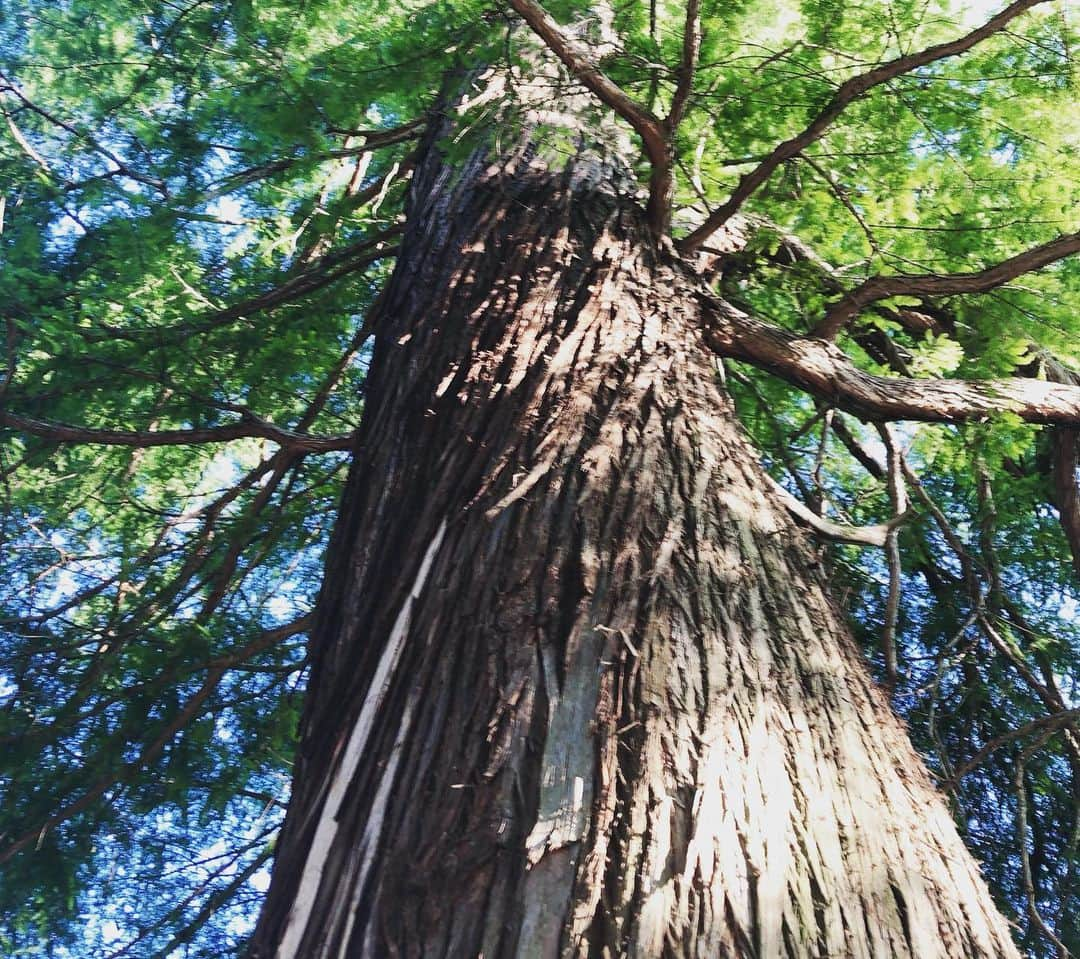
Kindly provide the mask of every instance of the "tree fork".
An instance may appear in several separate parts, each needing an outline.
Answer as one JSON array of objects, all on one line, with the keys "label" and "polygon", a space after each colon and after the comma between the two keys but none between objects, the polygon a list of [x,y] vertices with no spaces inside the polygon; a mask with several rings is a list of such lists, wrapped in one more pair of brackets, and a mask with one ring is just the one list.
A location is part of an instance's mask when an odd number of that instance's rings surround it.
[{"label": "tree fork", "polygon": [[692,279],[653,242],[620,164],[590,150],[583,130],[578,154],[547,163],[540,132],[494,162],[482,152],[452,169],[429,142],[417,166],[398,266],[375,321],[376,344],[358,450],[333,541],[311,649],[312,671],[291,800],[269,895],[250,949],[253,957],[755,956],[1013,957],[1018,954],[944,806],[823,587],[814,555],[768,483],[714,373]]}]

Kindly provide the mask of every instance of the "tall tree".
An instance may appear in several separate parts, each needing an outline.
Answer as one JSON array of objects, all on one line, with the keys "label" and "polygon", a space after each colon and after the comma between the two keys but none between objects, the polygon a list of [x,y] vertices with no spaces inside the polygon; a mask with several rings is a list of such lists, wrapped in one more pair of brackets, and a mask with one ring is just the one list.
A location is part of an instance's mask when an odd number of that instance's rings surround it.
[{"label": "tall tree", "polygon": [[[138,5],[31,7],[6,16],[2,89],[12,188],[4,231],[7,351],[0,422],[7,430],[6,740],[5,890],[37,893],[7,910],[9,952],[97,937],[112,956],[239,951],[286,793],[282,777],[300,687],[306,687],[291,794],[251,955],[1017,956],[1002,909],[1015,916],[1019,948],[1059,958],[1075,948],[1078,740],[1074,685],[1079,395],[1075,328],[1078,176],[1072,26],[1061,3],[1020,0],[968,22],[908,4],[561,4],[206,3],[149,14]],[[113,907],[156,870],[171,878],[138,910]],[[310,609],[334,499],[341,492],[318,603]],[[896,712],[906,718],[956,816],[928,774]],[[77,913],[104,903],[104,916],[77,930]]]}]

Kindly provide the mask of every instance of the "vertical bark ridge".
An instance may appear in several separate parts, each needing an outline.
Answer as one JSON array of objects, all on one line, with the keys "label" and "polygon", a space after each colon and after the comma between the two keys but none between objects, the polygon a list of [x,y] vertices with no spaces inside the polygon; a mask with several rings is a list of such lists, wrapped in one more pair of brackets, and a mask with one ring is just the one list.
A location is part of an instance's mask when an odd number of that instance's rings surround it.
[{"label": "vertical bark ridge", "polygon": [[553,169],[541,144],[525,136],[508,160],[492,163],[480,152],[454,170],[432,148],[418,170],[401,258],[382,305],[361,443],[335,539],[312,652],[313,670],[295,787],[268,902],[251,950],[256,957],[864,957],[1001,957],[1017,955],[950,818],[825,592],[813,553],[772,496],[701,343],[692,291],[677,265],[649,246],[642,213],[626,198],[625,172],[582,149]]}]

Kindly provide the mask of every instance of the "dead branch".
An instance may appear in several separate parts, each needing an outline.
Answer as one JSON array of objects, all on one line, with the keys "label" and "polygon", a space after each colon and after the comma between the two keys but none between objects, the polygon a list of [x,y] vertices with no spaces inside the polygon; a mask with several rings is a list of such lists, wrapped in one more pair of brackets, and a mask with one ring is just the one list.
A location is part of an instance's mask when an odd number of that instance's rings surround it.
[{"label": "dead branch", "polygon": [[876,525],[859,527],[845,524],[838,524],[814,512],[771,478],[767,477],[774,492],[788,511],[795,517],[829,540],[867,546],[883,547],[893,530],[910,516],[909,511],[893,517],[888,523]]}]

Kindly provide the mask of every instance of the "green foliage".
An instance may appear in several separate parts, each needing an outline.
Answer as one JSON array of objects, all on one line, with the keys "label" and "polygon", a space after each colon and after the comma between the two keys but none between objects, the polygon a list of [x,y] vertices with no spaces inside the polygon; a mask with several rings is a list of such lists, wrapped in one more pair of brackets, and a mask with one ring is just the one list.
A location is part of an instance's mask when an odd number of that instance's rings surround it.
[{"label": "green foliage", "polygon": [[[523,43],[504,5],[484,1],[199,0],[191,5],[0,0],[0,341],[0,405],[28,419],[138,433],[267,423],[325,438],[349,433],[361,418],[368,343],[363,320],[391,269],[415,142],[448,74],[523,58]],[[287,793],[309,620],[347,456],[338,449],[310,454],[253,435],[222,444],[99,446],[12,428],[1,433],[3,585],[0,589],[0,835],[23,848],[0,872],[0,952],[13,956],[234,955],[251,924]],[[904,564],[896,703],[949,790],[968,838],[1031,954],[1055,954],[1028,911],[1015,831],[1015,775],[1026,785],[1033,901],[1056,933],[1077,949],[1076,761],[1060,731],[1028,755],[1031,736],[1008,741],[954,784],[948,778],[984,746],[1046,713],[1049,692],[1076,705],[1077,579],[1055,511],[1048,432],[1000,415],[987,422],[894,430],[924,494],[901,533]],[[1075,105],[1077,26],[1060,0],[966,53],[902,76],[853,103],[821,139],[781,167],[745,206],[758,225],[748,246],[724,262],[717,283],[729,299],[789,330],[809,331],[845,290],[876,274],[975,271],[1080,226],[1080,114]],[[971,5],[877,0],[703,0],[700,61],[687,114],[679,129],[675,223],[700,221],[773,146],[803,129],[844,80],[871,65],[955,36],[979,20]],[[857,318],[841,344],[865,368],[884,375],[991,377],[1026,371],[1037,348],[1080,364],[1080,265],[1075,257],[982,295],[882,300]],[[842,522],[879,523],[890,516],[879,433],[750,368],[730,367],[728,382],[748,430],[777,479]],[[685,5],[631,1],[603,11],[576,0],[546,6],[598,49],[603,70],[641,103],[663,116],[675,91]],[[888,571],[876,552],[829,546],[838,592],[878,668]],[[518,123],[504,103],[470,122]],[[816,253],[792,253],[792,234]]]}]

